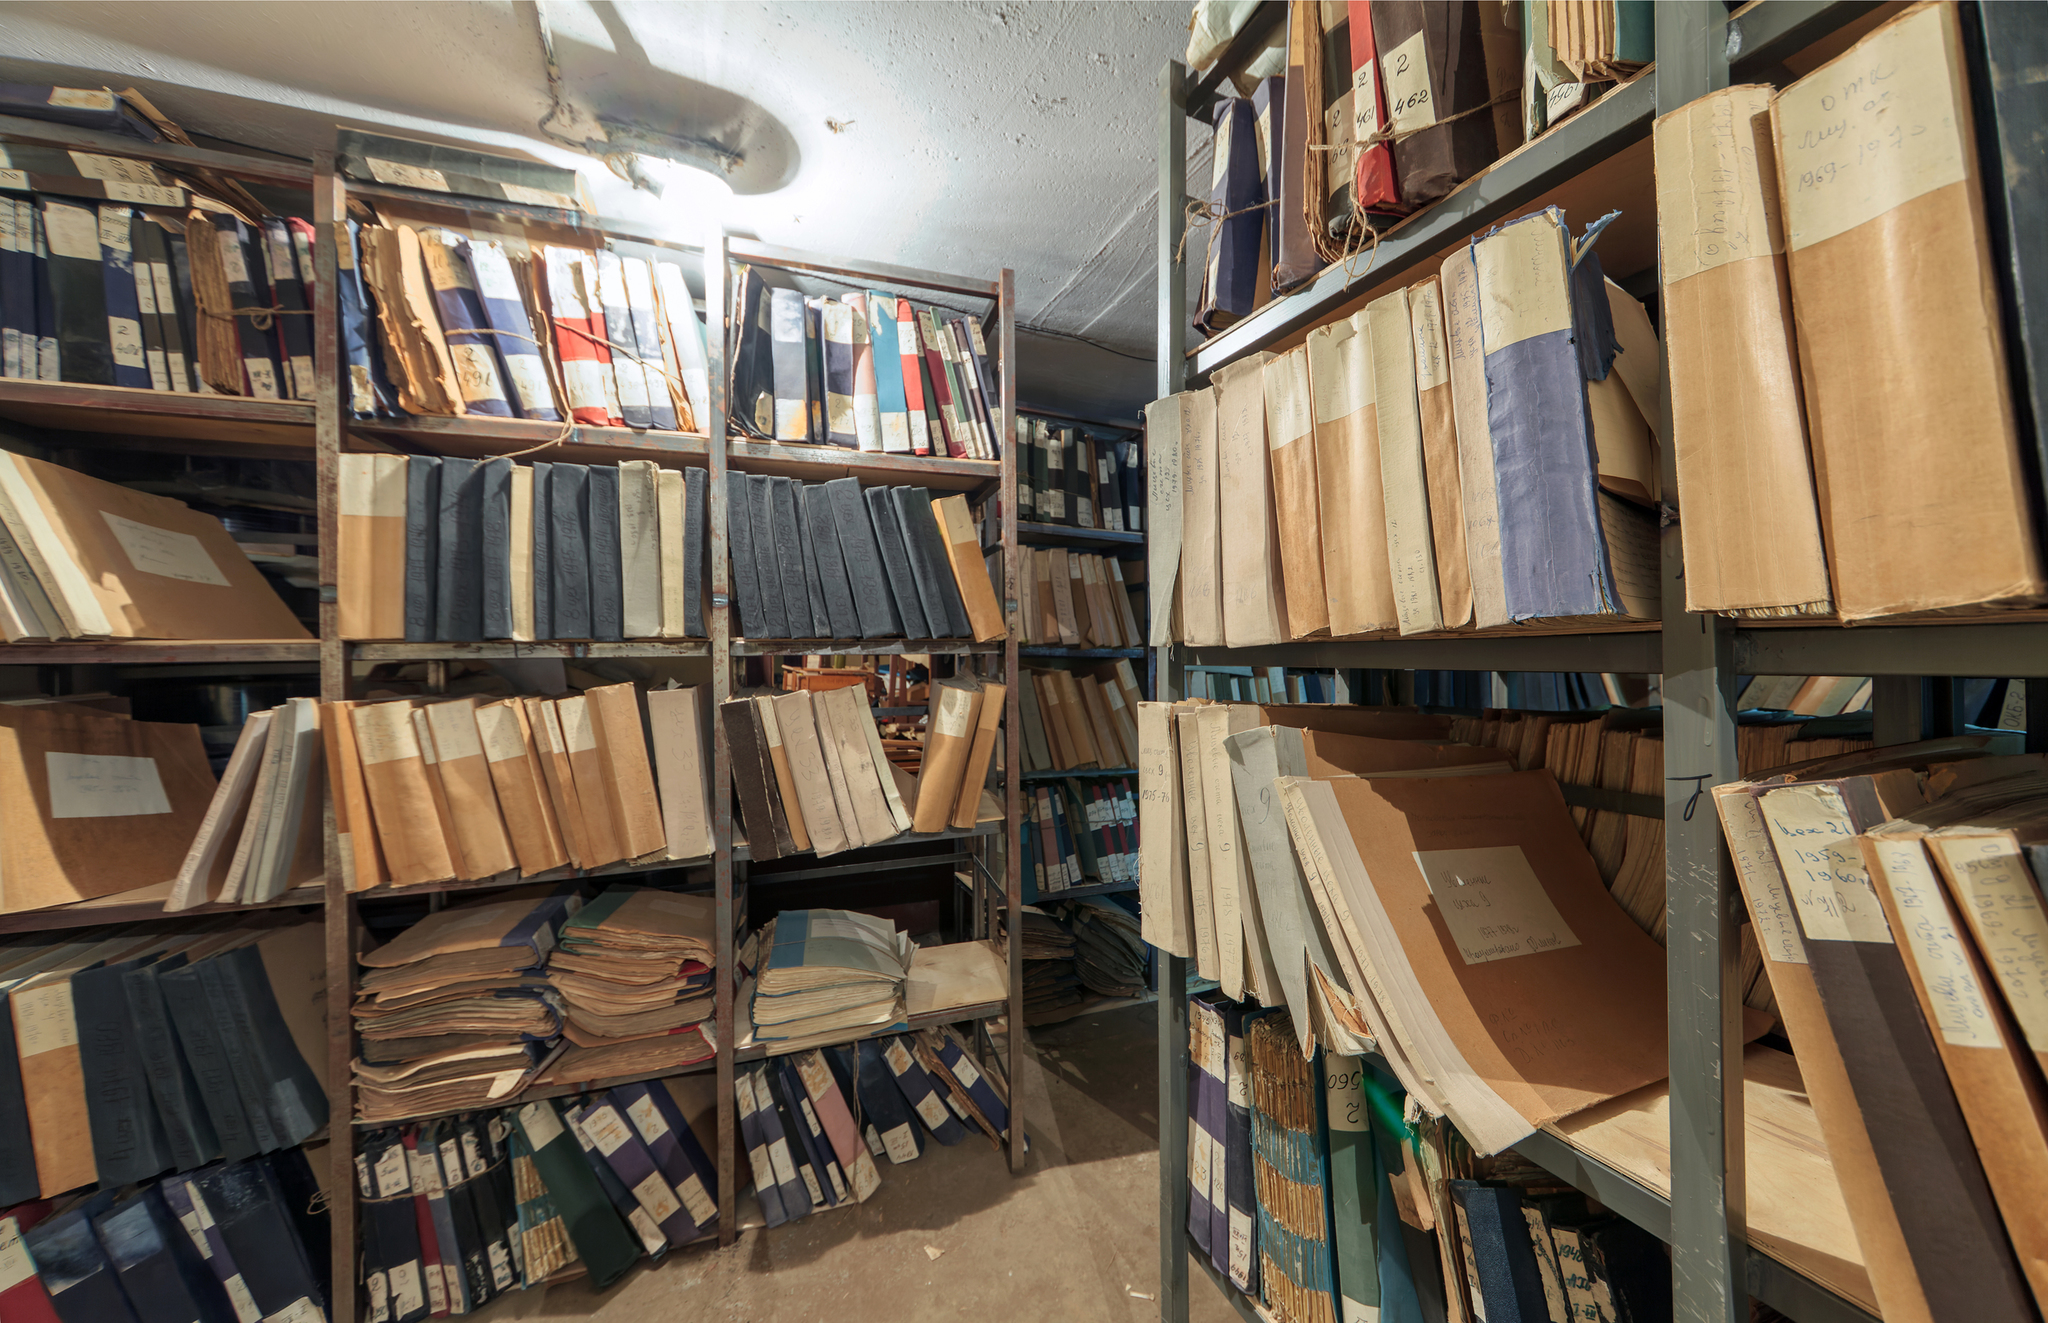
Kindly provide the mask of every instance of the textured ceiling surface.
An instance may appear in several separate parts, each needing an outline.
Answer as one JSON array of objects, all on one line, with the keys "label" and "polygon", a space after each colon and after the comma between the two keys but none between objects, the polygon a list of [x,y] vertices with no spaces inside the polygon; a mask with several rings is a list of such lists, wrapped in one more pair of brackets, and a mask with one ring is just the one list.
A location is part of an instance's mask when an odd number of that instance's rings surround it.
[{"label": "textured ceiling surface", "polygon": [[[0,5],[0,79],[137,86],[191,132],[298,156],[331,147],[336,124],[521,151],[582,170],[601,214],[693,238],[712,222],[768,243],[991,279],[1005,265],[1017,272],[1021,401],[1081,414],[1131,420],[1153,389],[1157,73],[1185,48],[1187,0],[1108,3],[598,3],[546,0],[567,106],[550,125],[581,141],[599,116],[740,148],[749,158],[732,185],[658,162],[650,171],[667,186],[661,198],[633,188],[590,157],[551,142],[537,127],[551,111],[537,12],[532,2],[328,3],[114,2],[85,0]],[[1190,178],[1207,181],[1206,135],[1190,124]]]}]

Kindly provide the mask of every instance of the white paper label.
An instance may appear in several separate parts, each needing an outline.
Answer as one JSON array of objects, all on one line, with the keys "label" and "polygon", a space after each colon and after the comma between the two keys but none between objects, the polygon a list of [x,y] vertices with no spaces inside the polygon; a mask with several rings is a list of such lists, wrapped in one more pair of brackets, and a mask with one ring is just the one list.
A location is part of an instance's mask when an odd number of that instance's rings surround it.
[{"label": "white paper label", "polygon": [[45,755],[52,818],[113,817],[161,814],[172,811],[153,758],[115,755],[94,755],[49,751]]},{"label": "white paper label", "polygon": [[1773,845],[1805,934],[1809,939],[1891,942],[1891,934],[1854,840],[1856,835],[1838,791],[1823,785],[1795,785],[1768,792],[1761,798]]},{"label": "white paper label", "polygon": [[49,201],[43,208],[43,229],[50,254],[55,257],[89,260],[98,263],[101,259],[97,216],[92,210]]},{"label": "white paper label", "polygon": [[406,1152],[401,1145],[394,1144],[384,1151],[374,1167],[374,1187],[379,1198],[387,1198],[410,1192],[410,1187],[406,1166]]},{"label": "white paper label", "polygon": [[563,1127],[559,1116],[546,1101],[523,1105],[518,1114],[519,1120],[531,1147],[537,1152],[563,1135]]},{"label": "white paper label", "polygon": [[155,527],[103,511],[102,516],[134,567],[140,571],[187,582],[226,587],[230,582],[219,570],[198,539],[188,534]]},{"label": "white paper label", "polygon": [[120,181],[109,181],[103,184],[103,190],[109,199],[146,206],[169,207],[183,206],[186,194],[179,188],[155,184]]},{"label": "white paper label", "polygon": [[2031,1049],[2048,1052],[2048,915],[2044,915],[2036,881],[2005,838],[1967,835],[1954,839],[1930,838],[1941,850],[1955,880],[1954,893],[1965,910],[1986,962]]},{"label": "white paper label", "polygon": [[1419,31],[1380,58],[1384,74],[1388,114],[1396,135],[1429,127],[1437,122],[1427,62],[1423,31]]},{"label": "white paper label", "polygon": [[1211,1165],[1211,1155],[1215,1147],[1214,1139],[1198,1122],[1190,1127],[1190,1176],[1192,1189],[1213,1205],[1222,1201],[1218,1179],[1218,1169]]},{"label": "white paper label", "polygon": [[508,705],[492,705],[476,709],[475,718],[483,753],[490,762],[496,763],[526,756],[527,748],[517,713]]},{"label": "white paper label", "polygon": [[948,1064],[948,1068],[963,1088],[971,1090],[973,1086],[981,1081],[982,1076],[968,1057],[962,1052],[955,1060]]},{"label": "white paper label", "polygon": [[1545,95],[1545,118],[1547,123],[1554,124],[1567,114],[1579,108],[1585,100],[1587,85],[1583,83],[1572,82],[1554,84]]},{"label": "white paper label", "polygon": [[398,1317],[408,1317],[426,1305],[418,1260],[414,1260],[388,1269],[389,1293]]},{"label": "white paper label", "polygon": [[161,184],[161,178],[151,166],[141,161],[106,155],[74,151],[67,153],[80,176],[104,182],[111,181],[135,184]]},{"label": "white paper label", "polygon": [[517,352],[514,345],[500,345],[504,352],[503,362],[523,412],[553,407],[552,392],[542,359],[537,352]]},{"label": "white paper label", "polygon": [[576,210],[576,202],[567,195],[543,189],[500,182],[499,187],[506,200],[526,205],[549,207],[566,210]]},{"label": "white paper label", "polygon": [[0,1292],[6,1291],[36,1275],[35,1265],[22,1240],[17,1217],[0,1218]]},{"label": "white paper label", "polygon": [[493,1240],[488,1247],[488,1256],[495,1287],[501,1291],[510,1289],[516,1281],[508,1245],[503,1240]]},{"label": "white paper label", "polygon": [[1445,332],[1437,283],[1429,280],[1410,290],[1410,318],[1413,339],[1417,390],[1422,392],[1450,382]]},{"label": "white paper label", "polygon": [[900,1039],[892,1039],[884,1049],[885,1059],[895,1074],[901,1076],[912,1071],[914,1064],[912,1057]]},{"label": "white paper label", "polygon": [[135,319],[109,316],[108,320],[110,349],[116,365],[131,368],[144,368],[146,364],[145,349],[140,322]]},{"label": "white paper label", "polygon": [[580,698],[559,700],[556,704],[563,732],[565,749],[567,753],[588,752],[596,749],[594,733],[587,708],[587,700]]},{"label": "white paper label", "polygon": [[448,1297],[441,1264],[434,1262],[422,1262],[422,1275],[426,1288],[431,1312],[437,1315],[446,1313]]},{"label": "white paper label", "polygon": [[885,1154],[893,1164],[902,1164],[913,1161],[920,1156],[914,1123],[906,1122],[880,1135]]},{"label": "white paper label", "polygon": [[252,283],[240,241],[234,233],[216,231],[217,249],[222,260],[226,276],[231,285],[248,285]]},{"label": "white paper label", "polygon": [[430,1145],[426,1151],[408,1150],[407,1156],[416,1193],[432,1197],[444,1193],[445,1189],[442,1179],[439,1164]]},{"label": "white paper label", "polygon": [[685,1178],[682,1184],[676,1187],[676,1194],[694,1224],[701,1227],[709,1223],[716,1215],[717,1211],[715,1203],[708,1194],[698,1176],[693,1174]]},{"label": "white paper label", "polygon": [[1749,904],[1756,938],[1765,955],[1781,963],[1808,963],[1798,924],[1760,807],[1750,794],[1716,796],[1737,875]]},{"label": "white paper label", "polygon": [[819,1184],[815,1173],[811,1167],[807,1165],[797,1169],[813,1206],[822,1206],[825,1202],[823,1189]]},{"label": "white paper label", "polygon": [[607,1105],[592,1109],[584,1115],[580,1123],[583,1132],[602,1154],[609,1157],[628,1142],[631,1136],[624,1121],[614,1108]]},{"label": "white paper label", "polygon": [[1362,142],[1380,131],[1379,114],[1379,98],[1375,63],[1369,62],[1353,70],[1351,103],[1353,114],[1353,130],[1356,141]]},{"label": "white paper label", "polygon": [[930,1128],[936,1132],[944,1126],[950,1118],[945,1107],[935,1093],[928,1093],[915,1104],[916,1110]]},{"label": "white paper label", "polygon": [[113,111],[117,104],[115,94],[105,89],[85,89],[53,87],[46,103],[52,107],[98,111]]},{"label": "white paper label", "polygon": [[25,191],[29,189],[28,177],[25,171],[13,169],[0,168],[0,188]]},{"label": "white paper label", "polygon": [[241,1275],[237,1273],[227,1279],[224,1285],[239,1323],[262,1323],[263,1316]]},{"label": "white paper label", "polygon": [[664,1223],[680,1211],[682,1206],[661,1174],[657,1171],[649,1175],[633,1187],[633,1194],[641,1206],[656,1223]]},{"label": "white paper label", "polygon": [[1429,886],[1440,916],[1468,965],[1579,945],[1579,939],[1571,932],[1518,845],[1414,852],[1414,857]]},{"label": "white paper label", "polygon": [[309,1297],[302,1297],[283,1309],[269,1316],[265,1323],[325,1323],[324,1315],[318,1305]]},{"label": "white paper label", "polygon": [[1252,1217],[1248,1211],[1231,1206],[1228,1211],[1229,1244],[1228,1259],[1232,1281],[1240,1283],[1248,1282],[1253,1259]]},{"label": "white paper label", "polygon": [[435,704],[426,709],[437,760],[444,762],[484,755],[474,715],[463,711],[461,703],[451,704]]},{"label": "white paper label", "polygon": [[434,169],[365,157],[365,163],[373,178],[380,183],[449,193],[449,187],[442,172]]},{"label": "white paper label", "polygon": [[[628,1105],[627,1112],[643,1141],[650,1146],[669,1133],[669,1127],[651,1097],[643,1095]],[[657,1084],[649,1087],[661,1087]]]},{"label": "white paper label", "polygon": [[1900,914],[1899,944],[1910,953],[1943,1040],[1954,1046],[2000,1048],[2003,1042],[1982,986],[1978,980],[1925,851],[1918,841],[1873,837],[1872,842],[1883,867],[1876,871],[1878,880],[1886,886]]},{"label": "white paper label", "polygon": [[1250,1107],[1249,1060],[1247,1040],[1240,1034],[1229,1037],[1224,1047],[1225,1056],[1215,1063],[1215,1073],[1222,1075],[1226,1085],[1226,1101],[1231,1106]]}]

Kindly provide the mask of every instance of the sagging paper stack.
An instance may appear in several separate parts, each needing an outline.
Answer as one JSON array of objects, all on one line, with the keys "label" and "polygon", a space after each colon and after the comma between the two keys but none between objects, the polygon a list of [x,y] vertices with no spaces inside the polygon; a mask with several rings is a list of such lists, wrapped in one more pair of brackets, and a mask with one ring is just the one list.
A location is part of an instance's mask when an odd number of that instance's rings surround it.
[{"label": "sagging paper stack", "polygon": [[567,1081],[601,1079],[691,1064],[713,1055],[707,1024],[713,1012],[712,973],[715,960],[714,899],[642,887],[613,886],[564,923],[559,944],[548,958],[547,981],[560,994],[564,1015],[563,1032],[571,1046],[545,1073],[548,1079]]},{"label": "sagging paper stack", "polygon": [[759,935],[759,969],[749,1001],[756,1039],[769,1044],[773,1050],[908,1026],[903,986],[909,973],[912,948],[908,938],[885,919],[844,910],[798,910],[780,913]]}]

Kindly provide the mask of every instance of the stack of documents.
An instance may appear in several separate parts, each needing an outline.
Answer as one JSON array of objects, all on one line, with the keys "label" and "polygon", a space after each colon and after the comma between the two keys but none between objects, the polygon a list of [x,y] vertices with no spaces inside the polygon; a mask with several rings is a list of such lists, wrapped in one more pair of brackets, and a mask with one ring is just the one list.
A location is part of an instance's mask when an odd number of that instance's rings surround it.
[{"label": "stack of documents", "polygon": [[708,1023],[713,1011],[714,901],[710,896],[615,885],[564,923],[559,945],[548,959],[547,982],[559,996],[569,1048],[549,1072],[566,1080],[590,1080],[690,1064],[713,1055]]},{"label": "stack of documents", "polygon": [[539,1046],[563,1032],[558,993],[550,987],[542,967],[563,923],[577,911],[577,897],[565,891],[448,909],[430,915],[386,945],[364,954],[354,1017],[361,1044],[355,1067],[360,1120],[385,1121],[480,1106],[509,1097],[528,1080],[539,1056]]},{"label": "stack of documents", "polygon": [[758,972],[749,1001],[757,1040],[784,1049],[908,1026],[903,990],[911,962],[911,943],[887,920],[846,910],[803,910],[780,913],[760,934]]}]

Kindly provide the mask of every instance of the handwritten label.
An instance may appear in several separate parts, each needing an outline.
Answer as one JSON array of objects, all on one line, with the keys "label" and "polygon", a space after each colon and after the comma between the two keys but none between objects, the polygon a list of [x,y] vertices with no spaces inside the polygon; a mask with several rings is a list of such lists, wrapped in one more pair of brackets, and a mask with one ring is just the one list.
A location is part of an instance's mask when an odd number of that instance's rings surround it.
[{"label": "handwritten label", "polygon": [[144,368],[147,362],[141,324],[137,319],[108,316],[109,345],[115,362],[119,367]]},{"label": "handwritten label", "polygon": [[365,158],[365,164],[376,182],[399,186],[445,192],[451,191],[442,172],[434,169],[387,161],[376,158]]},{"label": "handwritten label", "polygon": [[595,737],[585,698],[578,697],[559,700],[555,705],[561,721],[565,751],[570,754],[593,751],[596,747]]},{"label": "handwritten label", "polygon": [[12,998],[18,1055],[24,1059],[52,1051],[76,1046],[78,1040],[70,980],[66,978],[44,986],[15,993]]},{"label": "handwritten label", "polygon": [[188,582],[227,587],[231,583],[220,571],[197,538],[187,534],[152,526],[103,511],[102,516],[136,570]]},{"label": "handwritten label", "polygon": [[1363,1058],[1325,1052],[1323,1067],[1328,1128],[1333,1131],[1364,1132],[1370,1129],[1369,1116],[1363,1084]]},{"label": "handwritten label", "polygon": [[44,234],[51,256],[87,260],[97,263],[101,260],[98,222],[94,211],[57,202],[45,202],[42,212]]},{"label": "handwritten label", "polygon": [[1263,369],[1263,392],[1268,425],[1267,437],[1271,451],[1277,452],[1308,435],[1311,429],[1311,413],[1306,349],[1296,349],[1268,362]]},{"label": "handwritten label", "polygon": [[633,1194],[641,1206],[656,1223],[664,1223],[680,1211],[682,1207],[673,1190],[658,1171],[649,1175],[633,1187]]},{"label": "handwritten label", "polygon": [[123,817],[169,813],[171,809],[154,758],[117,755],[100,755],[47,751],[45,757],[50,796],[50,811],[52,818]]},{"label": "handwritten label", "polygon": [[1766,958],[1781,963],[1808,964],[1804,943],[1761,810],[1753,796],[1747,793],[1716,794],[1716,804],[1740,882],[1751,913],[1755,935]]},{"label": "handwritten label", "polygon": [[536,1152],[562,1136],[564,1132],[560,1118],[551,1105],[544,1101],[524,1105],[519,1111],[518,1118],[529,1144]]},{"label": "handwritten label", "polygon": [[1414,345],[1416,384],[1419,393],[1450,382],[1447,357],[1446,334],[1437,282],[1433,279],[1421,282],[1409,289],[1410,321]]},{"label": "handwritten label", "polygon": [[106,89],[85,89],[53,87],[46,103],[53,107],[107,112],[116,109],[117,101],[115,94]]},{"label": "handwritten label", "polygon": [[553,408],[553,398],[544,363],[538,353],[518,351],[517,344],[504,344],[504,366],[523,409]]},{"label": "handwritten label", "polygon": [[1482,352],[1491,353],[1535,336],[1570,328],[1571,322],[1565,241],[1562,226],[1553,213],[1544,212],[1510,223],[1473,247],[1479,282]]},{"label": "handwritten label", "polygon": [[644,1094],[627,1105],[627,1113],[643,1141],[651,1146],[670,1132],[668,1124],[650,1095]]},{"label": "handwritten label", "polygon": [[2044,915],[2040,892],[2024,863],[2007,837],[1971,835],[1927,838],[1940,851],[1955,893],[1987,964],[2032,1051],[2048,1051],[2048,915]]},{"label": "handwritten label", "polygon": [[950,1118],[936,1094],[928,1093],[914,1104],[919,1115],[935,1133],[941,1129]]},{"label": "handwritten label", "polygon": [[906,1122],[880,1135],[886,1155],[893,1164],[902,1164],[915,1160],[919,1155],[916,1132],[913,1123]]},{"label": "handwritten label", "polygon": [[1369,333],[1358,316],[1311,330],[1307,341],[1313,420],[1316,425],[1330,425],[1374,402]]},{"label": "handwritten label", "polygon": [[1838,790],[1828,785],[1802,785],[1773,790],[1762,796],[1762,810],[1770,829],[1772,843],[1807,939],[1891,942],[1891,933],[1855,843],[1856,834]]},{"label": "handwritten label", "polygon": [[359,756],[366,765],[375,765],[401,758],[420,757],[422,752],[411,721],[412,710],[409,704],[401,701],[360,706],[352,709]]},{"label": "handwritten label", "polygon": [[1381,57],[1381,67],[1384,75],[1387,110],[1394,132],[1398,135],[1430,127],[1437,122],[1423,32],[1418,29],[1412,36]]},{"label": "handwritten label", "polygon": [[389,1290],[391,1303],[395,1306],[399,1317],[411,1317],[426,1304],[417,1260],[411,1260],[404,1264],[392,1267],[388,1271]]},{"label": "handwritten label", "polygon": [[1362,143],[1380,131],[1380,96],[1376,63],[1368,62],[1354,69],[1351,97],[1354,140]]},{"label": "handwritten label", "polygon": [[676,1193],[693,1222],[700,1227],[706,1225],[715,1217],[717,1209],[699,1177],[693,1174],[676,1187]]},{"label": "handwritten label", "polygon": [[1545,124],[1554,125],[1571,112],[1578,109],[1584,104],[1588,88],[1586,84],[1575,82],[1553,84],[1545,94]]},{"label": "handwritten label", "polygon": [[968,737],[975,696],[970,690],[942,685],[934,722],[934,732],[937,737],[960,739]]},{"label": "handwritten label", "polygon": [[612,1106],[594,1107],[581,1118],[580,1125],[585,1135],[602,1154],[609,1157],[628,1142],[631,1136],[624,1121]]},{"label": "handwritten label", "polygon": [[1457,1224],[1461,1254],[1467,1280],[1471,1287],[1470,1294],[1475,1318],[1481,1323],[1487,1323],[1483,1293],[1480,1284],[1482,1280],[1478,1270],[1465,1207],[1453,1201],[1453,1210]]},{"label": "handwritten label", "polygon": [[1741,86],[1719,90],[1657,121],[1654,130],[1660,247],[1667,283],[1734,261],[1775,254],[1783,249],[1769,113],[1771,90],[1764,86]]},{"label": "handwritten label", "polygon": [[388,1198],[411,1192],[404,1147],[395,1143],[383,1151],[374,1168],[374,1181],[377,1198]]},{"label": "handwritten label", "polygon": [[0,168],[0,189],[27,191],[30,187],[26,172],[18,169]]},{"label": "handwritten label", "polygon": [[524,757],[528,751],[523,731],[516,712],[508,705],[496,704],[476,709],[475,722],[483,752],[489,762],[496,763]]},{"label": "handwritten label", "polygon": [[1518,846],[1504,846],[1412,852],[1438,907],[1438,912],[1467,965],[1580,945]]},{"label": "handwritten label", "polygon": [[1242,1286],[1250,1283],[1253,1254],[1252,1216],[1248,1210],[1231,1207],[1228,1212],[1229,1247],[1228,1259],[1232,1281]]},{"label": "handwritten label", "polygon": [[1932,1011],[1933,1022],[1947,1043],[1960,1047],[1997,1048],[2003,1044],[1985,992],[1974,971],[1956,923],[1920,841],[1872,837],[1872,842],[1880,864],[1876,874],[1891,896],[1900,918],[1899,943],[1909,952]]},{"label": "handwritten label", "polygon": [[576,203],[568,195],[538,188],[501,182],[498,186],[506,200],[525,205],[571,210],[576,208]]}]

